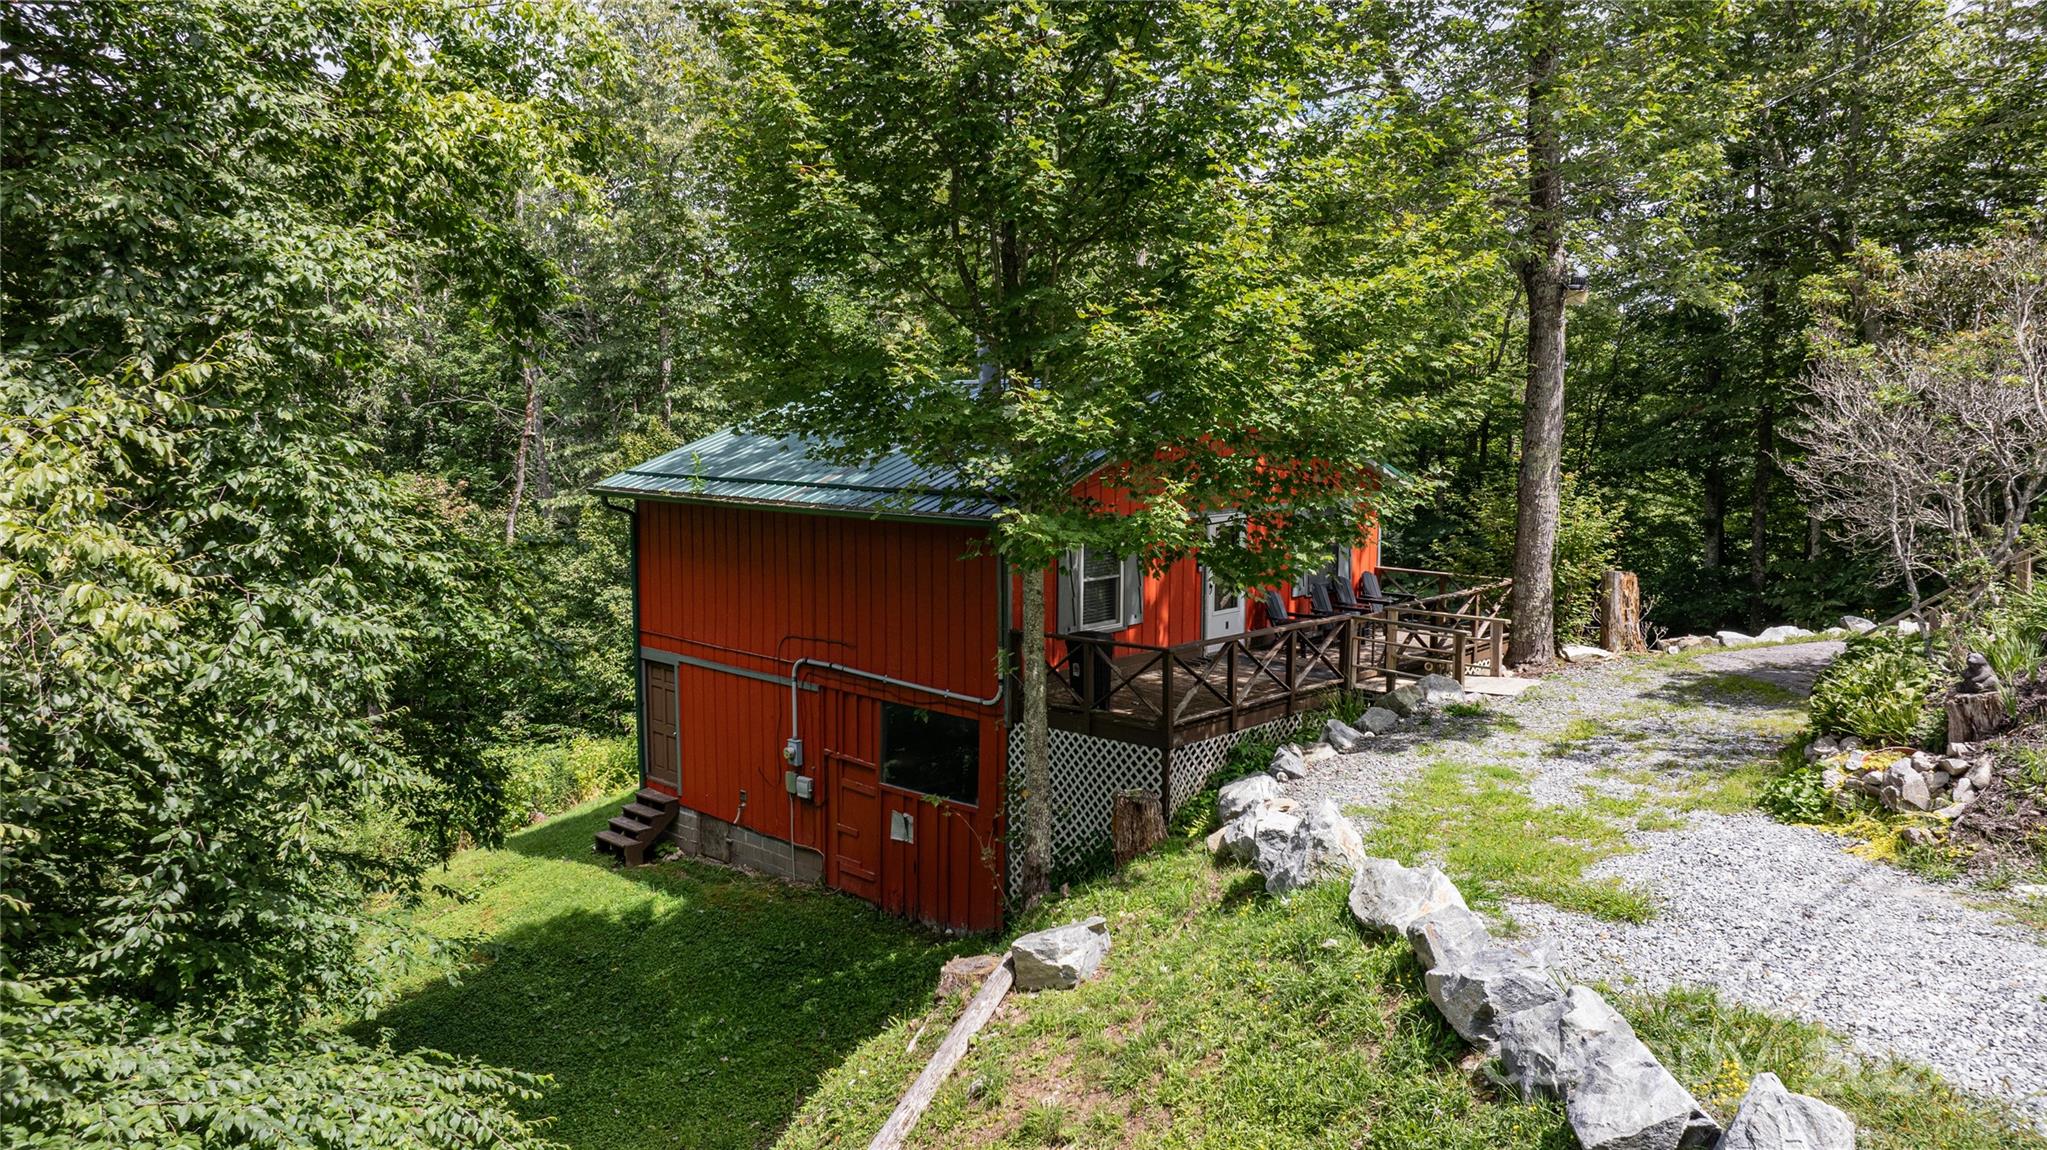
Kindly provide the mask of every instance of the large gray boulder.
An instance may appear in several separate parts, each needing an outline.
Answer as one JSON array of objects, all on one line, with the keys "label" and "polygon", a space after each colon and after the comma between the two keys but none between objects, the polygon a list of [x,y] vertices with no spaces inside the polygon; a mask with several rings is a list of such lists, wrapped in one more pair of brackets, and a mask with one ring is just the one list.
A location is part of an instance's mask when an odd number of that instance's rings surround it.
[{"label": "large gray boulder", "polygon": [[1403,932],[1424,970],[1461,964],[1491,944],[1488,928],[1481,916],[1460,905],[1434,910],[1408,923]]},{"label": "large gray boulder", "polygon": [[1350,911],[1366,929],[1402,935],[1413,921],[1440,910],[1466,908],[1460,892],[1440,870],[1434,867],[1410,868],[1384,858],[1363,858],[1353,876],[1349,900]]},{"label": "large gray boulder", "polygon": [[1716,1145],[1721,1128],[1630,1031],[1626,1041],[1610,1041],[1598,1048],[1596,1057],[1566,1053],[1574,1080],[1565,1090],[1566,1116],[1583,1150],[1708,1150]]},{"label": "large gray boulder", "polygon": [[1257,854],[1257,867],[1265,877],[1268,894],[1285,895],[1339,875],[1356,866],[1364,857],[1363,845],[1358,833],[1333,801],[1325,800],[1300,819],[1284,848],[1273,852],[1265,851],[1261,837]]},{"label": "large gray boulder", "polygon": [[1875,630],[1878,625],[1873,621],[1866,618],[1854,615],[1843,615],[1840,620],[1840,626],[1857,634],[1865,634]]},{"label": "large gray boulder", "polygon": [[1758,642],[1781,642],[1793,639],[1810,637],[1815,634],[1810,630],[1791,625],[1778,625],[1766,629],[1757,636]]},{"label": "large gray boulder", "polygon": [[1094,916],[1083,921],[1021,936],[1011,946],[1011,957],[1014,967],[1016,989],[1027,991],[1071,988],[1093,975],[1111,946],[1104,917]]},{"label": "large gray boulder", "polygon": [[1384,735],[1398,728],[1400,716],[1385,707],[1373,706],[1367,708],[1360,717],[1358,725],[1362,729],[1370,732],[1375,735]]},{"label": "large gray boulder", "polygon": [[1339,753],[1348,754],[1362,750],[1367,746],[1371,737],[1368,733],[1356,729],[1339,719],[1331,718],[1325,724],[1322,734],[1322,742]]},{"label": "large gray boulder", "polygon": [[1753,644],[1757,642],[1756,638],[1738,631],[1728,630],[1715,631],[1715,636],[1724,647],[1735,647]]},{"label": "large gray boulder", "polygon": [[1270,775],[1258,774],[1241,777],[1219,788],[1217,799],[1218,816],[1225,825],[1262,803],[1279,797],[1280,791],[1277,783]]},{"label": "large gray boulder", "polygon": [[1276,820],[1283,820],[1272,828],[1271,835],[1282,844],[1290,838],[1299,818],[1293,801],[1282,798],[1266,800],[1240,814],[1211,836],[1210,848],[1220,859],[1238,862],[1250,862],[1254,860],[1259,829]]},{"label": "large gray boulder", "polygon": [[1307,765],[1299,748],[1291,744],[1283,744],[1276,750],[1268,768],[1268,773],[1277,780],[1284,782],[1297,780],[1307,775]]},{"label": "large gray boulder", "polygon": [[1719,1145],[1719,1150],[1854,1150],[1855,1126],[1842,1111],[1817,1099],[1788,1091],[1774,1074],[1766,1072],[1755,1075],[1736,1115]]},{"label": "large gray boulder", "polygon": [[1425,972],[1426,993],[1452,1027],[1470,1043],[1489,1046],[1494,1041],[1496,1019],[1555,1001],[1563,992],[1538,951],[1514,944],[1496,944],[1484,948],[1453,964]]},{"label": "large gray boulder", "polygon": [[1587,1150],[1689,1150],[1713,1146],[1720,1129],[1638,1039],[1625,1019],[1593,989],[1574,985],[1567,994],[1527,1010],[1498,1017],[1494,1022],[1501,1062],[1509,1083],[1525,1097],[1562,1096],[1574,1133]]}]

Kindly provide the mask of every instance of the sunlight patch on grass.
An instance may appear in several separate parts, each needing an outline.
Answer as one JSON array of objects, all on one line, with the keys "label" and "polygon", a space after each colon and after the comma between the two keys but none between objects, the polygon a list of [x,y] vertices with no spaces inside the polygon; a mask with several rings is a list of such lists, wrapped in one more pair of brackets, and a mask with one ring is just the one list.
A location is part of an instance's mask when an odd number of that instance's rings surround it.
[{"label": "sunlight patch on grass", "polygon": [[1656,911],[1649,893],[1611,879],[1586,879],[1584,871],[1601,858],[1630,850],[1621,827],[1594,810],[1540,805],[1525,792],[1523,775],[1501,763],[1480,764],[1444,759],[1433,762],[1405,785],[1385,807],[1369,812],[1376,825],[1366,836],[1368,851],[1411,864],[1424,858],[1438,859],[1475,907],[1496,910],[1505,895],[1525,897],[1610,920],[1643,922]]}]

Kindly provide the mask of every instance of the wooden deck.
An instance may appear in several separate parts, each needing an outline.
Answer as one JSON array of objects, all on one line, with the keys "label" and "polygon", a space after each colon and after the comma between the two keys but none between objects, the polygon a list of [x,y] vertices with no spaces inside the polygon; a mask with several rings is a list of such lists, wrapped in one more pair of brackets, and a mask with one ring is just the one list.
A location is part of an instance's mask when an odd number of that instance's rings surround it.
[{"label": "wooden deck", "polygon": [[1305,620],[1217,640],[1163,647],[1131,644],[1091,635],[1050,635],[1046,703],[1052,726],[1149,746],[1177,747],[1318,708],[1343,690],[1389,689],[1402,681],[1435,671],[1461,680],[1471,674],[1495,674],[1502,664],[1507,630],[1505,619],[1408,605],[1374,613]]}]

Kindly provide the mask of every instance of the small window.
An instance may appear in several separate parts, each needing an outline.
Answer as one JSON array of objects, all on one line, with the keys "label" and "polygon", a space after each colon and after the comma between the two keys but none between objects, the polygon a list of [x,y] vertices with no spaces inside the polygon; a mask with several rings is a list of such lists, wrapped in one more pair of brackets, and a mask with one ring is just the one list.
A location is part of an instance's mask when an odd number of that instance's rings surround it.
[{"label": "small window", "polygon": [[1124,564],[1118,556],[1094,549],[1082,549],[1080,566],[1079,626],[1084,629],[1114,627],[1120,623],[1124,598],[1123,586]]},{"label": "small window", "polygon": [[882,704],[882,780],[886,785],[977,806],[980,758],[979,721],[892,703]]}]

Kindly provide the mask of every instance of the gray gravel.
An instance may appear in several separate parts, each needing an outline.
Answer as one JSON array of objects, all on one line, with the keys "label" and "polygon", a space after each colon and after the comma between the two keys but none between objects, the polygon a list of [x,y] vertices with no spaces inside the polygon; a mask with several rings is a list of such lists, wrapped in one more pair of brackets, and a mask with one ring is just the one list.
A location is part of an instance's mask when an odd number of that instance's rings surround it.
[{"label": "gray gravel", "polygon": [[[1636,850],[1596,863],[1589,876],[1611,876],[1653,892],[1661,910],[1645,925],[1604,922],[1543,904],[1517,901],[1508,910],[1531,936],[1542,939],[1568,974],[1656,993],[1679,985],[1715,987],[1729,1000],[1822,1023],[1869,1055],[1898,1055],[1931,1066],[1964,1090],[2009,1102],[2047,1132],[2047,954],[2039,935],[1995,912],[1964,905],[1967,891],[1923,882],[1906,872],[1845,853],[1850,840],[1811,828],[1782,825],[1757,812],[1730,815],[1694,812],[1680,830],[1629,833]],[[1802,692],[1840,646],[1837,642],[1715,651],[1689,661],[1646,657],[1568,670],[1520,699],[1489,701],[1489,707],[1520,722],[1520,731],[1499,730],[1485,720],[1438,720],[1431,729],[1382,737],[1369,752],[1332,759],[1286,790],[1299,798],[1379,806],[1431,756],[1503,758],[1530,774],[1529,793],[1547,804],[1577,803],[1585,785],[1616,795],[1634,792],[1636,784],[1592,774],[1601,767],[1654,770],[1664,777],[1732,769],[1774,754],[1799,703],[1773,694],[1713,690],[1712,677],[1733,673]],[[1560,751],[1551,746],[1572,719],[1599,719],[1611,732]]]}]

